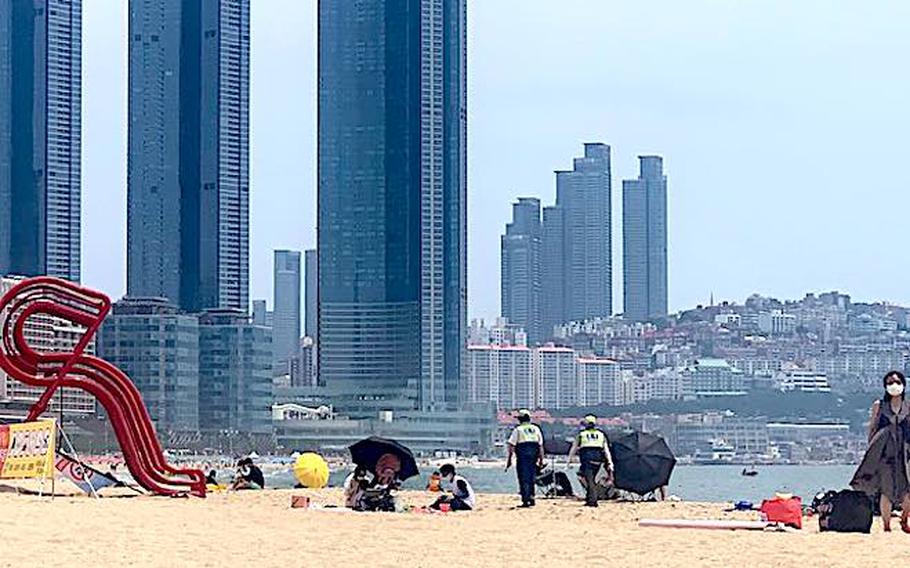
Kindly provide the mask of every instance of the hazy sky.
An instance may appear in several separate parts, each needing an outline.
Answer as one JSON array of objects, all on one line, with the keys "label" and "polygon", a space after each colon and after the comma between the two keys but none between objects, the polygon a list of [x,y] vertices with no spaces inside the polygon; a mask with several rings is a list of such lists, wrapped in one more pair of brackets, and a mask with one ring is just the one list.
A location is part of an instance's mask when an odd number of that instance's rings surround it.
[{"label": "hazy sky", "polygon": [[[613,149],[614,307],[621,309],[621,179],[636,176],[637,154],[663,154],[669,179],[670,303],[672,311],[708,301],[708,296],[741,300],[753,291],[792,298],[808,290],[841,289],[860,299],[885,299],[910,304],[910,256],[906,226],[910,211],[908,152],[910,84],[906,58],[910,51],[910,2],[770,1],[473,0],[469,2],[469,290],[471,318],[499,314],[499,236],[510,216],[510,204],[517,196],[538,196],[548,205],[555,197],[553,170],[568,168],[586,140],[609,143]],[[251,0],[251,298],[271,298],[271,251],[275,248],[309,248],[315,244],[316,0]],[[83,272],[85,282],[118,297],[125,291],[126,117],[126,0],[84,1],[83,102]]]}]

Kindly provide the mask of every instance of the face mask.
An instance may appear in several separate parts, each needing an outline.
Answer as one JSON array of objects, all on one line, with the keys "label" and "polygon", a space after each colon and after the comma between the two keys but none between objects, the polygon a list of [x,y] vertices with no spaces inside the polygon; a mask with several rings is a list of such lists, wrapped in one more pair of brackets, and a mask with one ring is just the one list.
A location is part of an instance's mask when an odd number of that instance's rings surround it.
[{"label": "face mask", "polygon": [[904,385],[899,383],[892,383],[887,385],[886,390],[889,395],[894,396],[901,396],[904,392]]}]

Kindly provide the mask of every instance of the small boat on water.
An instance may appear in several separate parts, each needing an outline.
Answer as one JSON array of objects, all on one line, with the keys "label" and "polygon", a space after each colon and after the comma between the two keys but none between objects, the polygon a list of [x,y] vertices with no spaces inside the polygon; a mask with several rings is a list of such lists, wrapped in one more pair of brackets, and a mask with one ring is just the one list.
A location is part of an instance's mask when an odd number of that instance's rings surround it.
[{"label": "small boat on water", "polygon": [[753,467],[751,468],[744,468],[741,473],[742,476],[752,477],[758,475],[758,471]]}]

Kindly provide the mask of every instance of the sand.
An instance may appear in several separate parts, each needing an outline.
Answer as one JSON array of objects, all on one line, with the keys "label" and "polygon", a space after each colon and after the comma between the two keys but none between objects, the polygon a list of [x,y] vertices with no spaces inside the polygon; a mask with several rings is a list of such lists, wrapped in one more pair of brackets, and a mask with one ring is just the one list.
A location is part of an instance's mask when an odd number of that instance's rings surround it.
[{"label": "sand", "polygon": [[[877,521],[872,535],[819,534],[814,518],[803,531],[787,533],[712,531],[688,529],[643,528],[636,525],[639,518],[756,518],[752,513],[722,513],[724,505],[685,503],[605,503],[597,510],[584,509],[579,502],[539,500],[537,509],[514,510],[515,496],[481,495],[479,511],[458,514],[372,513],[289,508],[291,494],[309,494],[315,505],[337,504],[341,497],[337,490],[314,491],[273,491],[215,494],[206,499],[177,499],[149,497],[92,499],[85,497],[46,498],[0,493],[0,566],[221,566],[293,567],[300,566],[427,567],[566,566],[586,567],[601,566],[865,566],[877,557],[905,563],[910,556],[910,536],[898,532],[883,534]],[[428,493],[407,493],[402,497],[410,504],[426,504],[432,499]]]}]

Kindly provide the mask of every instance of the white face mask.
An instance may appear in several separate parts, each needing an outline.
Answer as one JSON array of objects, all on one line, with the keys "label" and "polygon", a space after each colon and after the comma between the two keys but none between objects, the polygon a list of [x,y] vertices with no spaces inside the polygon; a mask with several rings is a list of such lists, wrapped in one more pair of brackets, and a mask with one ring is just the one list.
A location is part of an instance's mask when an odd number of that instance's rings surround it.
[{"label": "white face mask", "polygon": [[887,385],[886,390],[889,395],[894,396],[901,396],[904,392],[904,385],[899,383],[893,383]]}]

